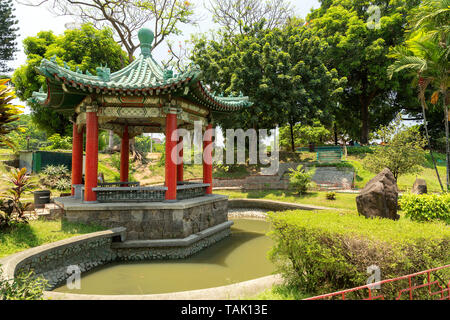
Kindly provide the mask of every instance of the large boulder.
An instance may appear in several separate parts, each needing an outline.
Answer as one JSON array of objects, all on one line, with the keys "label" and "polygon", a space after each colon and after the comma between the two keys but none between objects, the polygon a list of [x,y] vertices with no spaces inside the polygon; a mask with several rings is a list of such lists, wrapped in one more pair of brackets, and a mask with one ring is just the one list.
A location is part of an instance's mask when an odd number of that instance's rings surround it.
[{"label": "large boulder", "polygon": [[412,193],[417,194],[426,194],[427,192],[427,185],[425,180],[423,179],[416,179],[413,185],[412,192]]},{"label": "large boulder", "polygon": [[384,168],[378,175],[368,182],[364,188],[356,198],[358,213],[368,218],[377,217],[389,218],[390,219],[396,220],[400,217],[397,213],[398,197],[398,188],[393,174],[388,168]]}]

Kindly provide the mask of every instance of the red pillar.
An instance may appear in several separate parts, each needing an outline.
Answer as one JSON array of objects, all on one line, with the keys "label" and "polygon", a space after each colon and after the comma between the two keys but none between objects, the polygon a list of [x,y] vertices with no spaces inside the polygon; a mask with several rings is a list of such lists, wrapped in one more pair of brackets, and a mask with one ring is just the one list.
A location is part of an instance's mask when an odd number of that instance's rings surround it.
[{"label": "red pillar", "polygon": [[178,141],[179,149],[179,155],[181,159],[181,163],[177,164],[177,181],[182,182],[183,180],[183,136],[180,136]]},{"label": "red pillar", "polygon": [[207,183],[210,185],[206,189],[206,194],[212,194],[212,134],[213,130],[212,128],[212,124],[208,124],[204,137],[203,142],[203,183]]},{"label": "red pillar", "polygon": [[97,187],[98,163],[98,120],[96,112],[86,112],[86,153],[85,176],[85,190],[84,201],[97,201],[96,193],[91,189]]},{"label": "red pillar", "polygon": [[71,192],[74,196],[74,190],[73,185],[78,184],[82,184],[82,178],[83,156],[83,128],[79,131],[76,123],[74,121],[73,126],[73,134],[72,157],[72,187]]},{"label": "red pillar", "polygon": [[128,127],[129,126],[125,125],[121,142],[121,151],[120,172],[120,181],[123,182],[127,182],[129,178],[129,140]]},{"label": "red pillar", "polygon": [[165,198],[167,200],[176,200],[177,172],[177,167],[176,163],[172,160],[172,152],[177,146],[177,142],[178,138],[176,136],[172,138],[172,134],[176,131],[177,127],[177,121],[175,113],[168,113],[166,116],[166,129],[165,136],[166,134],[165,155],[165,186],[169,189],[166,191]]}]

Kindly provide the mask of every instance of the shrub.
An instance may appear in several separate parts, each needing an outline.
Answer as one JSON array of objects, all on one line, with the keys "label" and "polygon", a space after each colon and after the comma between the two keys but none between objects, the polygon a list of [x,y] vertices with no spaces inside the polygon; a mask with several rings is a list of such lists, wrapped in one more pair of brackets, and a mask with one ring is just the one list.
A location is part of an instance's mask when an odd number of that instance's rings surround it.
[{"label": "shrub", "polygon": [[441,220],[450,225],[450,193],[441,195],[429,194],[418,195],[414,194],[404,194],[399,200],[399,204],[401,208],[405,213],[406,217],[416,221],[426,221]]},{"label": "shrub", "polygon": [[49,140],[49,145],[41,149],[46,150],[68,150],[72,149],[72,137],[66,136],[61,137],[59,134],[54,134],[47,138],[48,142]]},{"label": "shrub", "polygon": [[64,191],[71,188],[71,179],[69,171],[65,165],[47,165],[42,171],[41,179],[40,180],[43,185],[50,188],[54,188],[60,191]]},{"label": "shrub", "polygon": [[45,279],[35,276],[33,272],[27,274],[23,274],[16,276],[13,280],[7,281],[10,279],[4,279],[0,267],[0,300],[43,300],[43,292],[46,288],[48,283]]},{"label": "shrub", "polygon": [[308,188],[310,188],[311,184],[311,179],[313,172],[311,171],[307,172],[306,173],[302,166],[303,165],[299,165],[296,170],[290,169],[289,178],[290,176],[290,184],[293,189],[299,194],[303,194],[307,192]]},{"label": "shrub", "polygon": [[364,146],[347,146],[347,155],[360,155],[364,154],[373,153],[376,147]]},{"label": "shrub", "polygon": [[24,203],[21,199],[24,193],[31,190],[34,186],[31,181],[26,168],[21,169],[13,169],[5,180],[10,184],[9,188],[6,192],[6,201],[2,200],[0,202],[0,228],[9,227],[16,222],[28,222],[25,213],[31,203]]},{"label": "shrub", "polygon": [[[311,294],[322,294],[350,288],[367,284],[368,277],[367,268],[373,265],[379,266],[381,273],[381,279],[393,278],[448,264],[450,260],[450,229],[444,224],[440,222],[425,224],[403,219],[396,221],[385,219],[367,219],[357,215],[326,211],[314,212],[297,210],[268,214],[273,230],[270,234],[274,241],[274,246],[270,253],[270,257],[284,277],[288,285],[298,286],[300,292],[307,292]],[[382,285],[380,292],[387,298],[393,298],[398,292],[399,286],[405,287],[405,282]],[[449,270],[439,273],[440,278],[448,281],[450,274]],[[415,277],[415,284],[420,283],[422,277]]]},{"label": "shrub", "polygon": [[336,192],[327,192],[326,194],[326,198],[329,200],[336,200]]}]

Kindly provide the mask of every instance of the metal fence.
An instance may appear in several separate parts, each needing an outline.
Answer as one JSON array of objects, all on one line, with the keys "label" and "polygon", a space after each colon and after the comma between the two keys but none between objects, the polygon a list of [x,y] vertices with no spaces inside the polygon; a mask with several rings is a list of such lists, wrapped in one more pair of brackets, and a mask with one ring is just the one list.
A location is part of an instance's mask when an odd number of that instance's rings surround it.
[{"label": "metal fence", "polygon": [[[381,289],[374,289],[383,285],[392,284],[398,284],[401,288],[397,290],[397,296],[393,299],[398,300],[428,299],[439,300],[450,300],[450,264],[444,266],[415,273],[396,278],[381,281],[362,286],[336,292],[308,298],[304,300],[328,300],[339,299],[337,300],[355,299],[355,296],[362,300],[383,300],[386,298],[385,294],[381,293]],[[439,274],[442,270],[445,274]],[[417,294],[420,289],[420,296]]]}]

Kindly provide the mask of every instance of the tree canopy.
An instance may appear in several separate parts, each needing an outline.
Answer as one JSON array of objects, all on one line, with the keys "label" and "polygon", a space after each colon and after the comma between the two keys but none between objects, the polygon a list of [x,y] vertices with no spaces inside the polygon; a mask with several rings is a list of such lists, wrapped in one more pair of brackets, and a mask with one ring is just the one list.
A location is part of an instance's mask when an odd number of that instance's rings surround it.
[{"label": "tree canopy", "polygon": [[15,18],[14,13],[13,13],[15,9],[12,0],[2,0],[0,3],[0,72],[6,72],[11,71],[11,68],[7,65],[7,61],[13,60],[14,54],[17,50],[17,45],[16,40],[18,28],[16,26],[18,22]]},{"label": "tree canopy", "polygon": [[[80,29],[66,30],[63,35],[55,35],[50,31],[41,31],[34,37],[29,37],[24,40],[24,50],[27,57],[27,62],[16,70],[13,75],[13,82],[17,91],[17,96],[24,100],[29,99],[34,91],[38,91],[42,88],[46,89],[44,77],[38,74],[35,69],[40,63],[43,58],[49,59],[55,55],[58,64],[63,65],[65,61],[69,67],[75,71],[77,67],[84,72],[88,71],[95,75],[97,66],[107,64],[112,73],[128,65],[128,56],[113,38],[111,29],[107,28],[98,30],[89,24],[85,24]],[[50,109],[34,103],[27,102],[31,109],[33,120],[50,135],[56,133],[63,135],[71,135],[71,125],[67,117]]]},{"label": "tree canopy", "polygon": [[[340,76],[345,76],[348,81],[340,98],[340,102],[334,113],[337,121],[338,129],[343,128],[353,139],[358,140],[362,143],[368,143],[369,133],[381,125],[389,123],[395,116],[396,112],[412,107],[419,107],[413,89],[403,84],[411,80],[405,75],[397,75],[391,79],[386,77],[386,70],[394,59],[388,57],[389,50],[404,41],[407,22],[407,15],[410,10],[419,4],[420,0],[377,0],[373,1],[365,0],[321,0],[321,7],[315,10],[307,17],[308,25],[316,36],[329,44],[328,48],[322,58],[328,68],[336,68]],[[355,119],[359,119],[359,123],[355,123]]]},{"label": "tree canopy", "polygon": [[215,120],[220,124],[228,128],[273,128],[277,125],[283,126],[287,123],[294,125],[298,122],[308,123],[316,119],[320,119],[325,122],[330,122],[332,101],[340,91],[345,78],[339,78],[335,70],[329,70],[319,58],[328,45],[312,33],[310,29],[304,28],[301,20],[294,20],[283,28],[263,29],[264,21],[252,26],[247,35],[240,34],[220,33],[218,40],[207,40],[201,37],[196,40],[192,58],[203,70],[206,83],[211,84],[211,89],[229,95],[243,94],[249,96],[254,105],[241,111],[223,117],[219,114],[215,115]]}]

